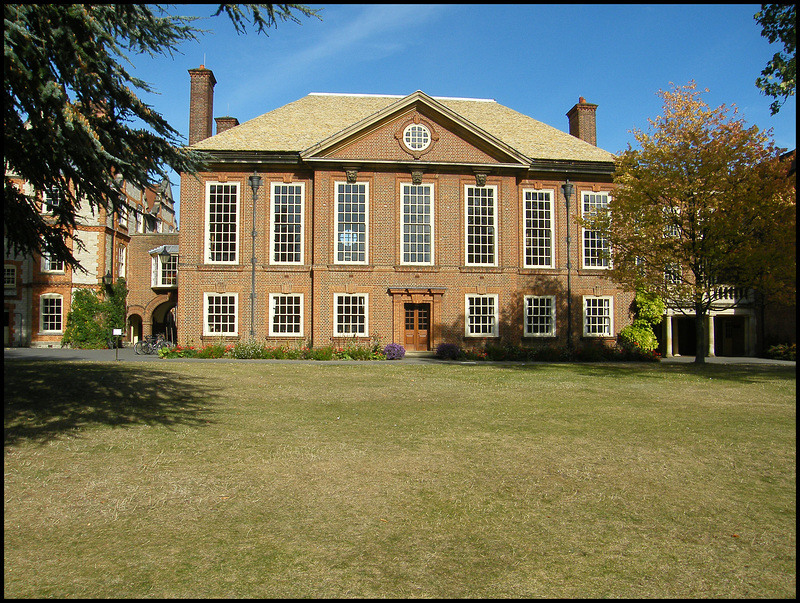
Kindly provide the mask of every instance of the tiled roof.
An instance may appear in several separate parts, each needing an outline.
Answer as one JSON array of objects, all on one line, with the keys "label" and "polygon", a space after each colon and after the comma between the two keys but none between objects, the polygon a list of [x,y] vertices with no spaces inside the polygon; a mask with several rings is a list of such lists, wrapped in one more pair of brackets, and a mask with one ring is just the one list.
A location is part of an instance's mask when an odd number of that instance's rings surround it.
[{"label": "tiled roof", "polygon": [[[405,97],[372,95],[311,94],[195,144],[192,148],[202,150],[237,151],[300,152],[385,109]],[[463,99],[436,97],[433,98],[468,122],[501,141],[532,160],[562,160],[611,162],[614,158],[612,154],[562,131],[506,107],[493,100]]]}]

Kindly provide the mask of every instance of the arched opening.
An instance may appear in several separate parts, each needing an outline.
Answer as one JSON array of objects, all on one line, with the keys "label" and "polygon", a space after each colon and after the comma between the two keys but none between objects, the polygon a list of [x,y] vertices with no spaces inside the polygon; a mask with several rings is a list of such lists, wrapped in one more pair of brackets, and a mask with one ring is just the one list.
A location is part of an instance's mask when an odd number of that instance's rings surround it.
[{"label": "arched opening", "polygon": [[131,346],[143,338],[143,326],[142,317],[137,314],[131,314],[128,318],[128,335]]},{"label": "arched opening", "polygon": [[172,311],[176,306],[175,301],[169,300],[156,307],[153,311],[151,319],[151,335],[164,334],[166,339],[175,343],[178,336],[174,318]]}]

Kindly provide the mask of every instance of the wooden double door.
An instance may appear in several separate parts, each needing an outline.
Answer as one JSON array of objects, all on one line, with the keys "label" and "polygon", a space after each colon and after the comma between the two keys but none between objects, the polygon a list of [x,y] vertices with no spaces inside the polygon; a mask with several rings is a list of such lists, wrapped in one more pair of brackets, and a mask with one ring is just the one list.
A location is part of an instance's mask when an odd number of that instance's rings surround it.
[{"label": "wooden double door", "polygon": [[404,346],[407,351],[428,351],[430,347],[431,303],[404,303]]}]

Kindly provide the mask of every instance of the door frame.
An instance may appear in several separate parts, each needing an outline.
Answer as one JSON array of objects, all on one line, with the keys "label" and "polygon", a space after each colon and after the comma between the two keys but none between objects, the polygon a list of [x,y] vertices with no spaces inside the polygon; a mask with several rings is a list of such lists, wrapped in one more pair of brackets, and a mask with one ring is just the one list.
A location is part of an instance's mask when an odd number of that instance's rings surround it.
[{"label": "door frame", "polygon": [[441,301],[446,288],[423,287],[407,288],[396,287],[387,289],[392,298],[393,310],[393,342],[403,345],[405,341],[405,304],[409,303],[418,304],[429,304],[428,350],[434,350],[440,341],[441,335]]}]

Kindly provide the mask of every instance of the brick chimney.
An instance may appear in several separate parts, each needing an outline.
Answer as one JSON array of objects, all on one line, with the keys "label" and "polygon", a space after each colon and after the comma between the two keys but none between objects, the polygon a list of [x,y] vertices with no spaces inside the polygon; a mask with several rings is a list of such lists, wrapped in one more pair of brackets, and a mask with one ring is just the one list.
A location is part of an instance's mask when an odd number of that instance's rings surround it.
[{"label": "brick chimney", "polygon": [[596,132],[596,111],[598,105],[589,103],[582,97],[579,97],[579,102],[566,114],[569,120],[569,133],[574,136],[587,142],[595,146],[597,145]]},{"label": "brick chimney", "polygon": [[239,125],[238,119],[234,117],[224,116],[226,117],[220,117],[214,118],[217,126],[217,134],[219,134],[234,127]]},{"label": "brick chimney", "polygon": [[216,81],[212,71],[201,65],[200,68],[188,70],[190,75],[190,91],[189,146],[212,136],[213,110],[213,92]]}]

